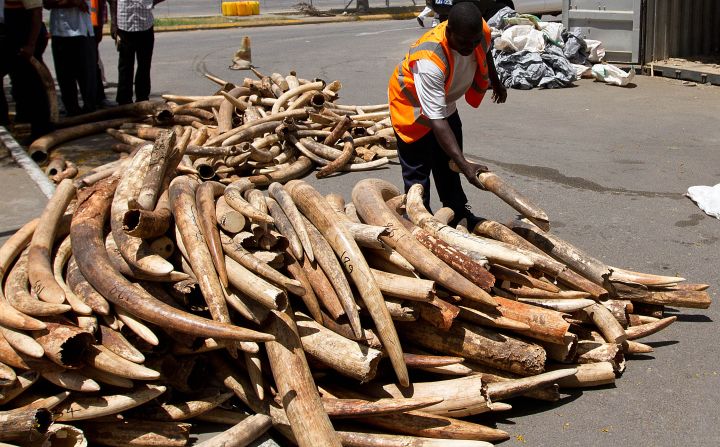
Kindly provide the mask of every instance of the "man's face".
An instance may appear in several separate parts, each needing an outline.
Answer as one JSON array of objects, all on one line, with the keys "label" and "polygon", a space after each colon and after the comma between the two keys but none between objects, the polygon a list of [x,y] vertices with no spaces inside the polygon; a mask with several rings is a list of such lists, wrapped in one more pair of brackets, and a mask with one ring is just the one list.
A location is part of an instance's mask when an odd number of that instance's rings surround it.
[{"label": "man's face", "polygon": [[450,47],[459,53],[464,56],[468,56],[473,53],[474,49],[483,41],[483,32],[481,27],[477,30],[461,32],[455,32],[448,26],[447,30],[446,30]]}]

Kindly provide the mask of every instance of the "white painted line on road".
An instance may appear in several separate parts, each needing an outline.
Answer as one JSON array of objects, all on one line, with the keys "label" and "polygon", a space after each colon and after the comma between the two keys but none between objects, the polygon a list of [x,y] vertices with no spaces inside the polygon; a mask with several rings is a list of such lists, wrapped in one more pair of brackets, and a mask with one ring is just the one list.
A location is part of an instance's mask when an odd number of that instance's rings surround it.
[{"label": "white painted line on road", "polygon": [[39,167],[29,156],[23,147],[19,145],[5,127],[0,126],[0,138],[5,147],[9,150],[14,160],[23,168],[45,196],[49,198],[55,193],[55,186]]},{"label": "white painted line on road", "polygon": [[399,28],[384,30],[372,32],[367,32],[359,33],[354,36],[358,37],[372,35],[376,35],[389,32],[403,31],[407,30],[416,29],[417,27],[416,25],[415,27],[411,27]]}]

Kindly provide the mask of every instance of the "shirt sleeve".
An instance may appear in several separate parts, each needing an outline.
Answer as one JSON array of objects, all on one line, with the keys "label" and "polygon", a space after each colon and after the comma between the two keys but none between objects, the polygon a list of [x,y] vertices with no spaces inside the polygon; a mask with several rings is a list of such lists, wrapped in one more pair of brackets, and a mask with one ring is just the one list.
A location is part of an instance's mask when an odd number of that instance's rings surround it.
[{"label": "shirt sleeve", "polygon": [[446,115],[446,108],[445,81],[443,72],[431,61],[422,59],[415,62],[412,67],[413,76],[415,87],[423,114],[430,119],[443,119]]}]

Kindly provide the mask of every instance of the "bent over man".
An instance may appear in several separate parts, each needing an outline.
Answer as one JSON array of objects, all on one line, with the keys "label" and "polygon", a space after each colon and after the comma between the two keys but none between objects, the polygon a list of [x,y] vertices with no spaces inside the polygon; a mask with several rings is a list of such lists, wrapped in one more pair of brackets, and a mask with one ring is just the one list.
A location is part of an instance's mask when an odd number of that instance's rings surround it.
[{"label": "bent over man", "polygon": [[474,109],[479,106],[487,89],[491,87],[493,91],[492,100],[497,103],[505,103],[507,91],[499,81],[492,58],[488,53],[490,46],[490,30],[482,17],[480,9],[471,3],[458,3],[451,9],[448,20],[429,31],[413,44],[404,59],[394,70],[390,80],[388,93],[391,119],[396,135],[405,191],[417,182],[424,186],[424,205],[429,209],[431,172],[443,206],[453,209],[455,216],[453,226],[463,218],[468,219],[468,228],[472,229],[477,220],[467,205],[467,198],[462,188],[459,174],[450,170],[449,161],[453,161],[472,185],[483,188],[477,178],[477,173],[489,171],[487,167],[468,161],[462,153],[462,125],[455,103],[463,96]]}]

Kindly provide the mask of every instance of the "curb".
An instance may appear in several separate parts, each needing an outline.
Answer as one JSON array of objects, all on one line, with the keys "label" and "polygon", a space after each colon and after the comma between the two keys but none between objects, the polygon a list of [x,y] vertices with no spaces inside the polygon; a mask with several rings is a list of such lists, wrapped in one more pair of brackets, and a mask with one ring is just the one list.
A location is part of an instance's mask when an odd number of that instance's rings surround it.
[{"label": "curb", "polygon": [[341,15],[330,17],[308,17],[296,19],[290,18],[266,19],[260,19],[232,22],[212,24],[195,24],[183,25],[157,26],[154,28],[155,32],[168,32],[221,29],[236,28],[245,28],[275,26],[281,26],[326,23],[335,23],[365,21],[396,20],[405,20],[415,18],[417,14],[416,12],[401,12],[403,13],[381,14],[355,15]]},{"label": "curb", "polygon": [[0,142],[7,148],[18,165],[23,168],[31,179],[48,199],[54,194],[55,186],[38,166],[28,155],[24,148],[20,146],[5,127],[0,127]]}]

